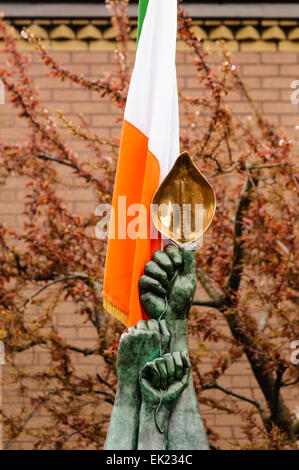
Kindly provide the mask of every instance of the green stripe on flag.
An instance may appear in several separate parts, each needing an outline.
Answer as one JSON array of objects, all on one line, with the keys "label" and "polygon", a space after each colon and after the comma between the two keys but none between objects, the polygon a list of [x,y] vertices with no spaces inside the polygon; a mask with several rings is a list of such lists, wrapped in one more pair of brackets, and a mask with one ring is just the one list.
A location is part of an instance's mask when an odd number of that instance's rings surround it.
[{"label": "green stripe on flag", "polygon": [[146,13],[149,0],[139,0],[138,19],[137,41],[137,47],[138,45],[139,39],[141,34],[143,23]]}]

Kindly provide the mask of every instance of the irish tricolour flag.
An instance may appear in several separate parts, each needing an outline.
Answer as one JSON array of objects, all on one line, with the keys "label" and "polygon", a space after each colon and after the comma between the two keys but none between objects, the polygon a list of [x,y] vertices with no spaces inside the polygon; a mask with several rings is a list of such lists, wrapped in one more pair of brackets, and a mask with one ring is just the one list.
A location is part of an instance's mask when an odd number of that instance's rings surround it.
[{"label": "irish tricolour flag", "polygon": [[[113,205],[115,217],[115,226],[113,230],[113,238],[109,238],[107,252],[103,291],[104,307],[127,326],[133,326],[141,319],[146,317],[139,303],[138,281],[143,272],[145,263],[150,260],[153,252],[161,247],[161,240],[151,236],[150,206],[153,195],[160,183],[168,173],[179,154],[178,100],[175,61],[177,21],[177,0],[140,0],[139,11],[139,39],[134,69],[132,75],[124,117],[113,198]],[[146,209],[147,227],[145,236],[132,236],[127,230],[132,219],[138,214],[138,204]]]}]

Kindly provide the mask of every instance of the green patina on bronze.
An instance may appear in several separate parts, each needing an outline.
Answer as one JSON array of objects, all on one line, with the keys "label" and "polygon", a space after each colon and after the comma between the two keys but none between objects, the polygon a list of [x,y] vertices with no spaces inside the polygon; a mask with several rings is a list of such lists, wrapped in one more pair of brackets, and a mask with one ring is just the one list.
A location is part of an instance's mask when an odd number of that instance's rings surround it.
[{"label": "green patina on bronze", "polygon": [[187,327],[188,315],[196,289],[196,281],[194,251],[182,251],[174,245],[167,245],[163,251],[159,250],[155,252],[150,262],[146,264],[143,275],[140,280],[140,300],[150,320],[147,322],[143,320],[122,335],[119,347],[117,364],[118,374],[118,388],[105,446],[106,450],[144,449],[161,450],[208,450],[209,446],[203,425],[191,376],[190,369]]}]

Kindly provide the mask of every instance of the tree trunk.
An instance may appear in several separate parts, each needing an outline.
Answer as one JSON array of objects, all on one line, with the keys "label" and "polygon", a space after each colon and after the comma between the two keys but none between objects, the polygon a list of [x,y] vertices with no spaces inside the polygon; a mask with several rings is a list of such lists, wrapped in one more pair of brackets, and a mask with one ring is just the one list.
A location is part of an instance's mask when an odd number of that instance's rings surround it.
[{"label": "tree trunk", "polygon": [[278,426],[287,436],[289,440],[294,441],[295,437],[292,417],[283,399],[277,382],[279,378],[275,379],[273,371],[267,371],[267,358],[265,353],[257,344],[251,332],[245,326],[240,316],[237,312],[232,314],[227,314],[227,309],[232,307],[222,306],[221,310],[225,315],[232,334],[236,340],[244,346],[244,351],[247,357],[257,381],[268,405],[271,414],[268,420],[263,421],[268,430],[272,423]]}]

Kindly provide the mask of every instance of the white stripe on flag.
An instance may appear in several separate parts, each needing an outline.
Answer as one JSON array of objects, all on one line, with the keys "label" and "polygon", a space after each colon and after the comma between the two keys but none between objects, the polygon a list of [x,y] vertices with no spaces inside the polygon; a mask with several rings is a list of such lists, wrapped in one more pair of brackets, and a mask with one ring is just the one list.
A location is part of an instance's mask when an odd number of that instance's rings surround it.
[{"label": "white stripe on flag", "polygon": [[136,127],[149,138],[149,150],[153,153],[160,163],[160,181],[164,178],[171,168],[179,153],[179,126],[177,86],[175,60],[177,24],[177,0],[149,0],[147,11],[138,46],[135,64],[131,80],[124,118]]}]

